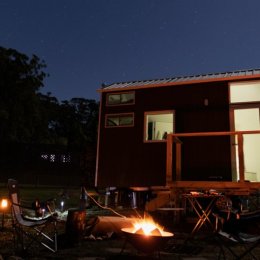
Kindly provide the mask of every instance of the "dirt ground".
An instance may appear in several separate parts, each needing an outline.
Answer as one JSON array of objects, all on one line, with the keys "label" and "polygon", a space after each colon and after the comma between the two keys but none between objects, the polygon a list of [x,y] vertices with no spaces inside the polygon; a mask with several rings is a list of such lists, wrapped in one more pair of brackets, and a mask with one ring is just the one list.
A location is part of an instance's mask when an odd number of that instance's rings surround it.
[{"label": "dirt ground", "polygon": [[[91,260],[128,259],[160,259],[164,260],[173,259],[181,259],[185,260],[194,259],[198,260],[209,259],[218,259],[220,248],[214,235],[211,231],[203,230],[194,237],[190,238],[190,232],[194,224],[183,220],[179,223],[168,223],[173,219],[167,219],[167,230],[174,233],[173,237],[167,241],[160,251],[153,252],[149,255],[142,253],[129,243],[122,233],[118,232],[94,232],[95,222],[98,217],[107,216],[111,214],[103,211],[92,209],[87,209],[87,220],[86,231],[80,240],[74,243],[68,242],[68,238],[66,235],[66,222],[62,221],[58,222],[58,252],[53,253],[36,244],[28,251],[17,250],[14,248],[12,223],[10,216],[5,216],[4,226],[0,233],[0,259],[68,259]],[[260,260],[260,244],[254,251],[255,258]],[[128,216],[133,216],[134,212],[130,212],[121,211]],[[233,259],[230,254],[226,250],[226,259]],[[242,250],[242,247],[234,247],[237,252]],[[242,259],[251,259],[251,257],[246,257]]]}]

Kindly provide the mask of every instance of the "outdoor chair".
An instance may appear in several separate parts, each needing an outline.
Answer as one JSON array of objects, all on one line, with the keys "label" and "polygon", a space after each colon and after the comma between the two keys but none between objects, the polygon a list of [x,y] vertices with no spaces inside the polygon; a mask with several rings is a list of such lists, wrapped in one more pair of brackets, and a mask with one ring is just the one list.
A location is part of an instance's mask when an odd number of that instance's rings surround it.
[{"label": "outdoor chair", "polygon": [[[228,252],[236,259],[241,259],[247,256],[252,257],[249,259],[260,259],[254,254],[253,250],[260,245],[260,233],[259,235],[260,227],[260,210],[257,211],[246,213],[245,214],[236,212],[224,212],[214,213],[216,220],[216,224],[215,237],[220,248],[218,259],[221,259],[221,255],[226,260],[226,252]],[[250,229],[250,225],[255,231],[259,230],[255,234],[246,232]]]},{"label": "outdoor chair", "polygon": [[24,210],[31,209],[28,207],[24,207],[21,203],[19,192],[18,183],[15,179],[8,179],[8,187],[11,204],[12,217],[14,234],[14,242],[16,250],[20,246],[22,246],[22,250],[27,250],[36,242],[49,250],[53,252],[57,252],[57,229],[56,227],[57,221],[53,213],[47,217],[35,218],[28,218],[23,214]]}]

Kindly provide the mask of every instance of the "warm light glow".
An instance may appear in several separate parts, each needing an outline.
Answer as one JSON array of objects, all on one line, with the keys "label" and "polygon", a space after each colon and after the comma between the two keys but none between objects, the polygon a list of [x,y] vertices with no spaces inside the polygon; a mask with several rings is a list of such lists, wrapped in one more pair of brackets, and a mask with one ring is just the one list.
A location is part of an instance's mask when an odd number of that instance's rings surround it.
[{"label": "warm light glow", "polygon": [[1,202],[1,208],[4,209],[8,207],[8,200],[6,199],[2,199]]},{"label": "warm light glow", "polygon": [[152,235],[163,236],[164,230],[163,232],[163,228],[159,225],[155,223],[151,217],[146,218],[142,219],[139,220],[133,223],[134,227],[133,228],[132,233],[143,234],[147,236]]}]

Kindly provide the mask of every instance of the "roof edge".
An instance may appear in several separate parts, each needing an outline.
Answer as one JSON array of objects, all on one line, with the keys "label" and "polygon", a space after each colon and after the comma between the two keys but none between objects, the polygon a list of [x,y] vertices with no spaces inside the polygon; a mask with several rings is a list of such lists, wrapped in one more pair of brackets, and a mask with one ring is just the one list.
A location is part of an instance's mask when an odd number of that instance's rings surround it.
[{"label": "roof edge", "polygon": [[[129,90],[139,89],[152,88],[160,87],[173,86],[191,84],[196,84],[210,82],[215,82],[232,81],[243,80],[260,79],[260,69],[256,69],[254,70],[259,70],[259,74],[243,75],[238,75],[218,77],[214,77],[214,76],[219,75],[226,75],[231,73],[234,74],[238,74],[239,72],[243,72],[245,73],[253,70],[241,71],[239,71],[223,73],[212,74],[208,74],[193,76],[181,77],[171,78],[167,78],[160,80],[155,80],[137,81],[117,83],[111,84],[107,86],[102,85],[102,88],[98,89],[97,91],[101,93],[104,92],[119,91],[123,91],[124,89]],[[120,85],[122,84],[126,85],[123,87],[116,87],[116,85]],[[160,82],[156,84],[156,81]],[[178,79],[183,79],[179,81],[178,80]],[[203,78],[201,80],[201,77],[205,77]],[[173,80],[174,78],[175,82],[171,80]],[[166,81],[164,82],[161,81]]]}]

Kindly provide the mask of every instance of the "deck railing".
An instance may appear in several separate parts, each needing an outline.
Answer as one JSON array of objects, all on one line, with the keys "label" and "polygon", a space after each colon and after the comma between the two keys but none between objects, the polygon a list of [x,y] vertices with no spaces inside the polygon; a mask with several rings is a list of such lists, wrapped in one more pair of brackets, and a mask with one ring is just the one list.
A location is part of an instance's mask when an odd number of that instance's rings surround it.
[{"label": "deck railing", "polygon": [[[209,132],[187,133],[183,133],[167,134],[167,148],[166,171],[166,183],[169,184],[173,182],[173,167],[175,167],[176,172],[175,181],[182,181],[181,174],[181,162],[182,160],[181,155],[182,143],[179,138],[187,137],[220,136],[237,136],[237,139],[239,167],[238,171],[239,175],[239,182],[245,182],[245,176],[244,153],[244,145],[243,147],[244,139],[244,134],[260,134],[260,130],[256,130],[254,131],[244,131],[222,132]],[[176,155],[175,160],[173,160],[173,146],[175,143]]]}]

